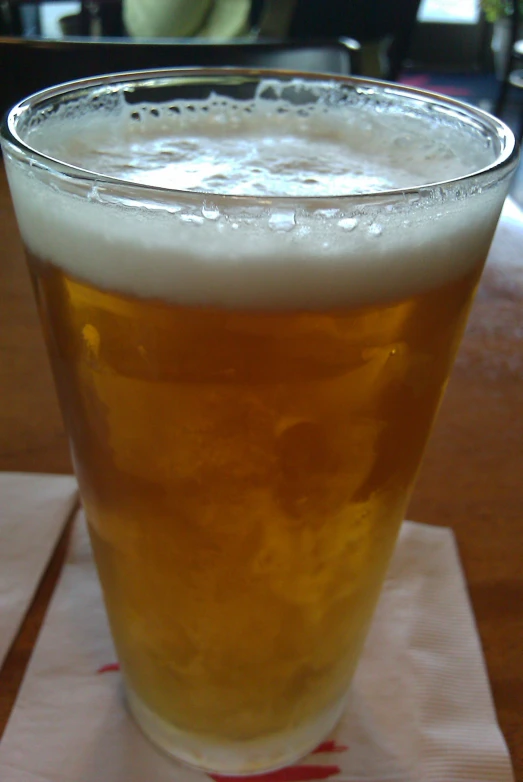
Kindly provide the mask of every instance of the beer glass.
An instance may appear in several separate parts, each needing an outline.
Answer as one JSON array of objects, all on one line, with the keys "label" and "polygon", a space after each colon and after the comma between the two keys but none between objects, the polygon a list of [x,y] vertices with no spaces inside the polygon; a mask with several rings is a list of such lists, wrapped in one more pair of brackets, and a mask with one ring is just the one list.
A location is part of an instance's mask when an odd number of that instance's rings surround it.
[{"label": "beer glass", "polygon": [[144,732],[167,752],[201,769],[230,774],[259,773],[291,762],[316,747],[339,719],[430,430],[517,159],[513,134],[493,116],[445,98],[389,84],[351,78],[231,69],[196,69],[119,74],[74,82],[38,93],[13,108],[3,125],[2,142],[9,181],[71,448],[129,708]]}]

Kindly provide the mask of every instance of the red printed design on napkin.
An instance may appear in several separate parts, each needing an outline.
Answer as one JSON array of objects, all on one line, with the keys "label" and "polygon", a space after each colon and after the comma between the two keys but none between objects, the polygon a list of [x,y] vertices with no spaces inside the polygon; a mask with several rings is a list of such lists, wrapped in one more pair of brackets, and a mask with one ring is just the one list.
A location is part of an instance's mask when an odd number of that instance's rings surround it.
[{"label": "red printed design on napkin", "polygon": [[317,780],[324,780],[340,772],[339,766],[335,765],[314,765],[308,766],[305,765],[301,766],[293,766],[281,769],[265,774],[260,774],[248,776],[225,776],[210,774],[209,776],[216,782],[311,782]]},{"label": "red printed design on napkin", "polygon": [[115,672],[120,670],[120,666],[119,663],[115,662],[116,663],[112,663],[106,664],[100,667],[97,671],[98,674],[100,674],[108,672]]},{"label": "red printed design on napkin", "polygon": [[[208,775],[216,782],[313,782],[326,779],[340,773],[340,767],[337,765],[295,765],[264,774],[260,774],[248,776],[230,776],[214,774]],[[319,745],[311,754],[315,754],[331,752],[341,752],[345,751],[349,748],[343,745],[339,745],[333,740],[328,740]]]}]

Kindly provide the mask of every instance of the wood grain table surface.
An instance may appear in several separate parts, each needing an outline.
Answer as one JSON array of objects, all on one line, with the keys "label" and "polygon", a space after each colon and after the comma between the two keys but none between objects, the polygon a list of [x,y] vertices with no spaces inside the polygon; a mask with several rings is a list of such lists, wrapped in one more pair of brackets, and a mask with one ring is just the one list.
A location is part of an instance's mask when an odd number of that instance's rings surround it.
[{"label": "wood grain table surface", "polygon": [[[442,408],[429,444],[408,516],[427,523],[451,526],[456,534],[487,663],[499,720],[510,750],[518,782],[523,782],[523,218],[514,206],[501,221]],[[4,173],[0,163],[0,470],[71,473],[71,463],[42,339]],[[63,536],[19,634],[0,673],[0,736],[5,726],[63,560],[68,535]]]}]

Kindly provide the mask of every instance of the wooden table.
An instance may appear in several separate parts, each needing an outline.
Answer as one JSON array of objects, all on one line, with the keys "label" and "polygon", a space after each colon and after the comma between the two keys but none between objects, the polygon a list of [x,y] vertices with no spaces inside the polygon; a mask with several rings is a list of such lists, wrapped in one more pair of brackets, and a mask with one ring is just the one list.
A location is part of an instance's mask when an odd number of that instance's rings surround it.
[{"label": "wooden table", "polygon": [[[523,782],[523,266],[523,219],[514,207],[514,217],[502,219],[439,418],[428,448],[410,510],[410,517],[427,523],[451,526],[456,532],[484,649],[500,723],[510,749],[518,782]],[[67,444],[59,414],[3,169],[0,173],[0,470],[71,473]],[[64,537],[43,580],[38,594],[0,674],[0,735],[6,722],[61,565],[66,544]]]}]

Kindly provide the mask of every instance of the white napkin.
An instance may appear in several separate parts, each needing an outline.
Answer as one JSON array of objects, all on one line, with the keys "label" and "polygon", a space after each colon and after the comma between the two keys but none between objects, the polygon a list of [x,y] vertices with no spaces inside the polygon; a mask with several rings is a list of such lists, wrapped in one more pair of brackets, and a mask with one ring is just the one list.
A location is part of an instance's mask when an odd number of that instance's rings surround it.
[{"label": "white napkin", "polygon": [[73,476],[60,476],[12,473],[0,473],[0,668],[21,624],[61,533],[77,501],[77,486]]},{"label": "white napkin", "polygon": [[[354,782],[509,782],[513,780],[508,752],[497,724],[480,647],[451,530],[405,522],[342,720],[328,741],[313,754],[286,770],[250,779],[262,782],[298,782],[329,778]],[[119,676],[82,518],[77,519],[70,554],[0,748],[0,779],[4,782],[209,782],[208,775],[182,767],[156,750],[140,732],[124,709]]]}]

